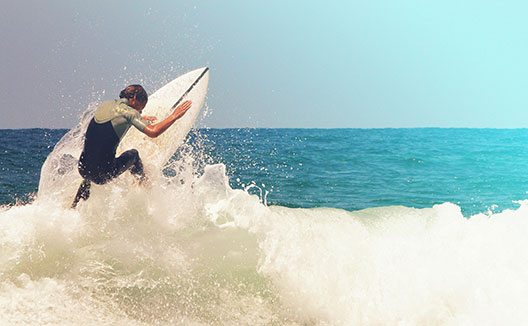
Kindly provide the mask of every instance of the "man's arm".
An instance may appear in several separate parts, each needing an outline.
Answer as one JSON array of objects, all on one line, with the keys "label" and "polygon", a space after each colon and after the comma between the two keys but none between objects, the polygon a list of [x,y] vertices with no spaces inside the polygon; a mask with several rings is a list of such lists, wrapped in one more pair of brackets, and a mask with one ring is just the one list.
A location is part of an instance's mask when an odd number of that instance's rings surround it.
[{"label": "man's arm", "polygon": [[142,119],[148,122],[148,123],[152,123],[157,120],[157,117],[153,116],[142,116]]},{"label": "man's arm", "polygon": [[186,111],[190,109],[192,102],[190,101],[186,101],[178,106],[169,117],[158,123],[152,125],[148,125],[144,128],[143,133],[152,138],[159,136],[161,134],[167,129],[177,120],[183,116],[186,112]]}]

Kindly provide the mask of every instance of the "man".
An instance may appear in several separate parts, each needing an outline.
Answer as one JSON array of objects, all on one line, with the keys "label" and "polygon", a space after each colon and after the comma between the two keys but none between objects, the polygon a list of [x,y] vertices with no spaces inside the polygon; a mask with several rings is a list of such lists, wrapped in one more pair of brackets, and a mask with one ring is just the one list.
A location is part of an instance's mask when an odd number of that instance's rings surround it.
[{"label": "man", "polygon": [[79,160],[78,168],[79,172],[84,179],[79,188],[71,208],[76,207],[80,199],[89,199],[91,182],[98,184],[104,184],[128,170],[142,183],[146,181],[142,163],[138,151],[134,149],[126,151],[116,158],[116,151],[120,141],[132,125],[148,136],[154,138],[161,134],[177,120],[182,117],[191,106],[191,101],[186,101],[175,109],[171,115],[161,122],[154,124],[149,124],[157,119],[153,117],[142,117],[141,113],[148,100],[148,95],[141,85],[130,85],[120,92],[120,100],[112,100],[104,102],[96,109],[94,116],[90,122],[86,132],[84,148]]}]

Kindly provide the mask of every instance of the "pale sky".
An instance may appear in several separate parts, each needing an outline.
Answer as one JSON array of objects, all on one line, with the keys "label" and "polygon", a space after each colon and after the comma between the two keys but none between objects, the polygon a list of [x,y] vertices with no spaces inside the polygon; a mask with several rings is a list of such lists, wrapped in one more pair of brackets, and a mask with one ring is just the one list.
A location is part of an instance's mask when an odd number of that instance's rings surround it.
[{"label": "pale sky", "polygon": [[0,109],[2,113],[0,128],[72,128],[90,103],[117,97],[120,90],[130,83],[142,83],[150,94],[167,82],[188,71],[207,65],[211,70],[207,103],[208,115],[201,118],[199,126],[216,127],[302,127],[307,128],[440,127],[482,127],[505,128],[528,127],[528,23],[526,18],[528,3],[521,1],[388,1],[240,1],[28,1],[22,0],[3,3],[0,12]]}]

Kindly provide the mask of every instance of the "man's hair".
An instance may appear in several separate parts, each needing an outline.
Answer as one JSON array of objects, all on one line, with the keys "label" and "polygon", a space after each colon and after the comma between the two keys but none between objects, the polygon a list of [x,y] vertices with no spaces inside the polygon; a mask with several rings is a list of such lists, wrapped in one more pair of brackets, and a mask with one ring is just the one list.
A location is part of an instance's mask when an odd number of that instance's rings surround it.
[{"label": "man's hair", "polygon": [[130,99],[136,97],[136,99],[140,102],[146,102],[148,99],[148,95],[144,88],[140,85],[130,85],[121,91],[119,97],[121,98],[125,98]]}]

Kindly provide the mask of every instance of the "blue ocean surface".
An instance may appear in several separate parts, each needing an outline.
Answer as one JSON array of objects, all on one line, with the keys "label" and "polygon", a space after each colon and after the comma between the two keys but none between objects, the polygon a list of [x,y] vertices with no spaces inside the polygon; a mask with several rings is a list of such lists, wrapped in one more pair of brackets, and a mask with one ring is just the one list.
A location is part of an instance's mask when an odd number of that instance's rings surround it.
[{"label": "blue ocean surface", "polygon": [[46,158],[60,138],[66,133],[66,130],[38,129],[21,129],[15,130],[7,129],[5,130],[0,130],[0,205],[13,204],[17,202],[26,202],[34,196],[37,190],[39,181],[41,168]]},{"label": "blue ocean surface", "polygon": [[[255,185],[250,191],[265,197],[267,204],[301,208],[330,207],[353,211],[367,208],[400,205],[408,207],[423,208],[450,201],[459,206],[466,217],[480,212],[495,211],[518,207],[515,202],[528,198],[528,131],[524,129],[456,129],[420,128],[413,129],[194,129],[187,138],[185,151],[191,150],[199,156],[198,165],[221,163],[225,164],[231,187],[241,189]],[[12,204],[18,201],[28,201],[37,190],[41,165],[57,141],[65,134],[66,130],[38,129],[0,130],[0,204]]]},{"label": "blue ocean surface", "polygon": [[[163,169],[151,171],[150,185],[140,185],[127,173],[102,186],[92,185],[90,199],[80,202],[75,210],[70,207],[77,185],[75,161],[61,150],[68,146],[80,153],[83,134],[74,130],[55,147],[67,130],[32,129],[24,130],[0,130],[0,325],[186,325],[282,325],[286,326],[413,325],[528,325],[528,316],[522,312],[528,301],[528,200],[528,130],[428,129],[195,129]],[[46,159],[41,191],[37,193],[41,167]],[[67,173],[75,178],[68,184]]]}]

